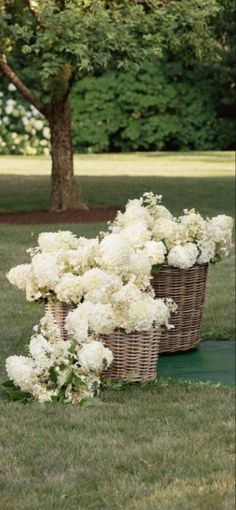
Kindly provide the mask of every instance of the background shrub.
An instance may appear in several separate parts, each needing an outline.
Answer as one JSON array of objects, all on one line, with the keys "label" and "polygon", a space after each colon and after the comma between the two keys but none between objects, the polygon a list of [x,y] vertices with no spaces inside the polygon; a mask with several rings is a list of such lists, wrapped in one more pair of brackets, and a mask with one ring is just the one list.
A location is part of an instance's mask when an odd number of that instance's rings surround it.
[{"label": "background shrub", "polygon": [[[227,150],[234,149],[234,113],[235,89],[234,58],[235,8],[232,0],[217,0],[222,7],[214,24],[215,42],[218,48],[218,60],[205,62],[203,66],[193,61],[191,66],[186,67],[184,55],[178,48],[172,48],[172,53],[168,53],[160,63],[148,63],[136,76],[131,73],[117,73],[110,71],[100,76],[95,76],[82,79],[75,85],[72,94],[73,124],[73,140],[75,152],[95,152],[177,150]],[[0,154],[48,154],[50,149],[49,142],[49,131],[46,123],[33,107],[29,106],[19,94],[0,76],[2,92],[0,94]],[[37,88],[36,76],[26,77],[32,81],[33,86]]]},{"label": "background shrub", "polygon": [[233,119],[219,114],[218,107],[220,100],[220,87],[216,87],[214,76],[210,76],[207,68],[185,70],[180,63],[169,62],[160,65],[147,64],[144,70],[135,76],[131,74],[118,74],[111,72],[99,77],[93,77],[82,80],[76,85],[72,96],[74,127],[74,147],[77,152],[135,151],[176,150],[198,150],[229,149],[233,148]]}]

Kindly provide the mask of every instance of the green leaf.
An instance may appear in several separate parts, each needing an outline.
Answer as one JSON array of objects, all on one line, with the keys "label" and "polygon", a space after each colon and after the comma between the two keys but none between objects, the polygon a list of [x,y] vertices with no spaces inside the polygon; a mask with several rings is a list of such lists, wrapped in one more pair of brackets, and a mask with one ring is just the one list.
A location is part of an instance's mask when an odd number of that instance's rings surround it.
[{"label": "green leaf", "polygon": [[70,371],[67,377],[64,385],[62,385],[67,387],[67,385],[72,383],[73,381],[74,376],[74,372],[72,369],[71,372]]},{"label": "green leaf", "polygon": [[58,378],[57,373],[54,367],[51,367],[49,371],[49,375],[52,382],[56,383]]},{"label": "green leaf", "polygon": [[65,398],[65,394],[67,387],[67,386],[65,383],[59,390],[57,395],[56,398],[58,402],[63,401]]},{"label": "green leaf", "polygon": [[123,380],[115,380],[108,378],[104,378],[101,383],[101,390],[105,390],[105,389],[113,391],[118,391],[122,389],[124,385],[125,384]]},{"label": "green leaf", "polygon": [[107,360],[104,358],[102,362],[102,365],[104,371],[107,367]]},{"label": "green leaf", "polygon": [[73,380],[73,384],[79,389],[83,389],[87,390],[88,388],[87,384],[80,378],[76,375],[74,374]]},{"label": "green leaf", "polygon": [[1,383],[0,387],[4,386],[2,387],[6,388],[16,388],[15,384],[10,380],[6,380],[8,381],[3,381],[5,382]]},{"label": "green leaf", "polygon": [[88,407],[93,405],[93,400],[91,399],[85,398],[81,400],[79,404],[81,408],[82,407]]},{"label": "green leaf", "polygon": [[162,268],[163,264],[155,264],[153,265],[152,266],[152,271],[154,274],[158,274],[159,273],[161,268]]},{"label": "green leaf", "polygon": [[20,390],[21,389],[17,387],[10,381],[5,381],[7,382],[1,384],[0,387],[0,396],[5,399],[8,400],[18,402],[29,402],[35,399],[34,398],[30,393]]}]

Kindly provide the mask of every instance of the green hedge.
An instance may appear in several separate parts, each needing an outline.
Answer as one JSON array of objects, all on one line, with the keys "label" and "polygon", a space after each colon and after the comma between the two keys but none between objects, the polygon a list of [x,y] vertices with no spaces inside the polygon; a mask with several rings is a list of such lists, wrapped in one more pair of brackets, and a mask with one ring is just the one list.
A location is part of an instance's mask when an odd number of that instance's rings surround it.
[{"label": "green hedge", "polygon": [[181,150],[221,150],[233,148],[234,141],[233,120],[229,117],[220,116],[217,110],[221,100],[221,91],[217,85],[214,76],[209,76],[209,69],[199,69],[187,70],[182,68],[181,64],[170,63],[159,65],[148,64],[145,69],[136,76],[129,74],[118,74],[111,72],[99,77],[92,77],[81,80],[75,87],[72,98],[73,112],[73,139],[76,152],[130,151]]}]

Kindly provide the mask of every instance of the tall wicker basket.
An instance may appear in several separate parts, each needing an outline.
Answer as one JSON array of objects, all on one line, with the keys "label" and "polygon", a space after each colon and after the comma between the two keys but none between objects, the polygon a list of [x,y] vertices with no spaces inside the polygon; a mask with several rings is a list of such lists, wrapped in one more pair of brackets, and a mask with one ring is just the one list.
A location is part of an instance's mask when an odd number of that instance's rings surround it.
[{"label": "tall wicker basket", "polygon": [[124,330],[116,329],[111,335],[101,335],[100,339],[113,353],[114,358],[112,363],[108,369],[103,372],[103,377],[105,378],[129,380],[131,382],[155,380],[157,375],[157,365],[161,332],[159,328],[153,328],[151,330],[142,332],[134,332],[127,334]]},{"label": "tall wicker basket", "polygon": [[178,351],[185,351],[193,348],[197,346],[200,340],[200,332],[206,288],[207,272],[208,268],[208,264],[202,264],[196,265],[188,269],[173,268],[164,263],[158,274],[153,273],[152,285],[154,289],[156,297],[161,298],[170,297],[175,301],[178,306],[178,312],[171,314],[171,322],[176,328],[169,330],[164,330],[161,335],[160,348],[159,353],[170,353]]},{"label": "tall wicker basket", "polygon": [[60,339],[63,340],[67,340],[68,338],[68,334],[65,328],[65,322],[68,312],[72,310],[73,309],[72,305],[68,305],[67,303],[59,302],[54,302],[49,300],[45,302],[45,310],[48,314],[54,324],[59,328],[60,334]]}]

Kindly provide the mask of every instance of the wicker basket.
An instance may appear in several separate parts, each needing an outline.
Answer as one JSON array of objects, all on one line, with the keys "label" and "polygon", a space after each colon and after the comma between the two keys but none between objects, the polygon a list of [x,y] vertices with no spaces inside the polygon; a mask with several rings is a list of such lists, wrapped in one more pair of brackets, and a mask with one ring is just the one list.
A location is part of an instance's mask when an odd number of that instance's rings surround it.
[{"label": "wicker basket", "polygon": [[179,351],[185,351],[193,348],[197,346],[200,340],[200,330],[202,318],[206,287],[208,264],[202,264],[196,265],[188,269],[184,269],[174,268],[164,264],[157,275],[153,273],[152,285],[155,291],[155,295],[159,298],[170,297],[175,301],[178,306],[178,312],[171,314],[171,322],[176,328],[169,330],[164,330],[161,335],[160,348],[159,353],[169,353]]},{"label": "wicker basket", "polygon": [[103,372],[103,377],[106,378],[127,380],[131,382],[155,380],[157,375],[157,365],[161,333],[159,328],[152,328],[151,330],[142,332],[134,332],[127,334],[124,330],[116,329],[111,335],[101,335],[100,339],[113,353],[114,358],[112,363],[108,369]]},{"label": "wicker basket", "polygon": [[65,328],[65,322],[68,312],[72,310],[73,306],[65,303],[59,302],[53,302],[49,300],[45,302],[45,310],[48,314],[54,324],[58,327],[60,332],[60,337],[58,337],[62,340],[67,340],[68,338],[68,334]]}]

